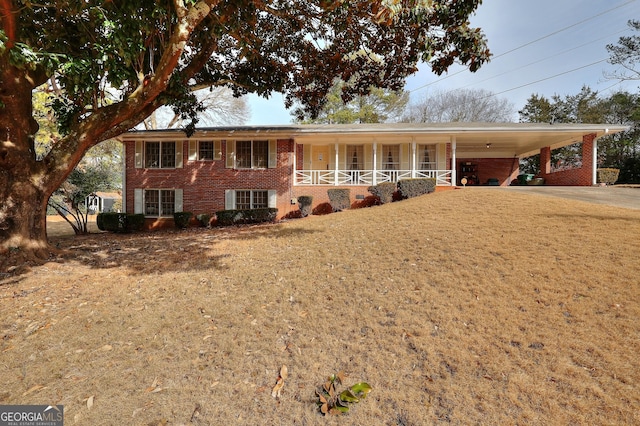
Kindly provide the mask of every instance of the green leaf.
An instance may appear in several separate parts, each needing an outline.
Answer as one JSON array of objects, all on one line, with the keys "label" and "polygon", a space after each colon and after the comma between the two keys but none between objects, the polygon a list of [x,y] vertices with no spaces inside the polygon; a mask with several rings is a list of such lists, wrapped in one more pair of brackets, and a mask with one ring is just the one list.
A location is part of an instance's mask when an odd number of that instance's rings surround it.
[{"label": "green leaf", "polygon": [[372,388],[368,383],[364,382],[361,382],[354,385],[350,388],[351,392],[361,398],[365,398],[368,393],[372,390]]},{"label": "green leaf", "polygon": [[349,411],[349,407],[347,406],[343,406],[337,405],[333,407],[332,407],[330,411],[331,414],[344,414],[348,412]]},{"label": "green leaf", "polygon": [[350,403],[359,402],[359,398],[354,395],[351,390],[347,389],[342,392],[339,397],[341,401]]}]

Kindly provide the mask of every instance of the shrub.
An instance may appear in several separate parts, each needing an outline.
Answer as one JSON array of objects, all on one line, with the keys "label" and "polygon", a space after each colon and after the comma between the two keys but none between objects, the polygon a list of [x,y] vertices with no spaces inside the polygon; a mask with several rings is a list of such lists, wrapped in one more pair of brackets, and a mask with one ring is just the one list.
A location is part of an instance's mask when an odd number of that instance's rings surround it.
[{"label": "shrub", "polygon": [[298,219],[302,218],[302,214],[300,210],[292,210],[285,215],[284,214],[283,219]]},{"label": "shrub", "polygon": [[202,213],[204,214],[200,214],[196,215],[196,219],[197,219],[201,227],[208,227],[210,224],[211,216],[208,214]]},{"label": "shrub", "polygon": [[397,184],[390,182],[384,182],[374,186],[370,186],[367,190],[374,196],[378,197],[381,204],[391,203],[393,199],[393,195],[396,190]]},{"label": "shrub", "polygon": [[325,202],[318,205],[314,208],[313,207],[312,214],[315,215],[326,215],[332,213],[333,213],[333,209],[330,203]]},{"label": "shrub", "polygon": [[186,229],[193,214],[190,212],[175,212],[173,216],[174,216],[174,222],[176,227],[180,229]]},{"label": "shrub", "polygon": [[221,226],[225,226],[241,224],[258,223],[275,221],[278,210],[275,208],[263,208],[261,209],[233,210],[224,210],[216,212],[217,220],[217,224]]},{"label": "shrub", "polygon": [[417,178],[413,179],[403,179],[398,182],[398,189],[400,193],[403,198],[411,198],[430,193],[435,191],[436,184],[436,180],[433,178]]},{"label": "shrub", "polygon": [[601,183],[605,183],[608,185],[613,185],[618,179],[620,173],[620,169],[610,168],[598,168],[597,171],[597,182]]},{"label": "shrub", "polygon": [[329,201],[334,212],[342,211],[349,208],[350,204],[350,189],[328,189],[328,193]]},{"label": "shrub", "polygon": [[127,217],[127,229],[130,231],[139,231],[143,230],[145,218],[144,214],[128,214]]},{"label": "shrub", "polygon": [[635,184],[640,183],[640,155],[635,157],[630,157],[625,160],[620,172],[619,181],[622,183]]},{"label": "shrub", "polygon": [[380,205],[380,199],[376,196],[370,195],[360,200],[355,201],[351,204],[350,209],[354,209],[365,208],[371,207],[376,205]]},{"label": "shrub", "polygon": [[138,214],[116,213],[108,212],[106,213],[99,213],[96,218],[96,224],[100,230],[119,233],[123,233],[142,230],[144,223],[144,214]]},{"label": "shrub", "polygon": [[312,205],[313,197],[311,196],[300,196],[296,198],[298,199],[297,200],[300,212],[302,217],[307,217],[312,211]]}]

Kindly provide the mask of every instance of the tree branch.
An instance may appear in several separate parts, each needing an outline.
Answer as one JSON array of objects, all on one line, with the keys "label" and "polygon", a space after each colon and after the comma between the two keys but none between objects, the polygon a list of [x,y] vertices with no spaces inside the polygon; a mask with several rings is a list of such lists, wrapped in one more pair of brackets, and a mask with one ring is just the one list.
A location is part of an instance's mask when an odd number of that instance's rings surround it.
[{"label": "tree branch", "polygon": [[16,23],[15,20],[14,12],[12,9],[12,0],[0,0],[0,13],[4,31],[8,39],[5,45],[7,49],[11,49],[15,44]]}]

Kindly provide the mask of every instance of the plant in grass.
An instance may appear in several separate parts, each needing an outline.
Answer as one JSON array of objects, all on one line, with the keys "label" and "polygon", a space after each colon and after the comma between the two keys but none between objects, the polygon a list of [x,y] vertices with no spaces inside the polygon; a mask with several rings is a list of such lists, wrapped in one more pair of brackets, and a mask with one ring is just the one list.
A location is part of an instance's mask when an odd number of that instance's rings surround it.
[{"label": "plant in grass", "polygon": [[343,385],[345,376],[342,371],[337,374],[333,374],[327,378],[326,382],[315,391],[318,397],[318,405],[321,413],[325,415],[336,415],[348,413],[351,403],[356,403],[365,398],[372,388],[368,383],[364,382],[358,383],[339,392],[336,385]]}]

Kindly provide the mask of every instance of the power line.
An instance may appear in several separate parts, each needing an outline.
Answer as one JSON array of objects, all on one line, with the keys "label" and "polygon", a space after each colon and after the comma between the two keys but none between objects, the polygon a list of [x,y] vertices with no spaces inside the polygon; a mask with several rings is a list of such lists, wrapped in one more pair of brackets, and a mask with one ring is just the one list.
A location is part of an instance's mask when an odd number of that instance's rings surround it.
[{"label": "power line", "polygon": [[625,6],[631,3],[636,0],[630,0],[626,2],[585,19],[556,31],[534,40],[517,47],[494,57],[494,59],[501,57],[537,42],[553,36],[560,33],[594,19],[610,12],[617,9]]},{"label": "power line", "polygon": [[[541,37],[495,56],[492,58],[495,59],[501,57],[525,47],[531,45],[540,41],[558,34],[569,29],[594,19],[636,1],[637,0],[628,0],[626,2],[597,14],[565,27]],[[418,87],[409,91],[409,93],[412,93],[435,84],[467,71],[467,68],[464,69],[434,81]],[[521,87],[523,87],[535,83],[531,83]],[[541,60],[545,60],[550,58],[546,58]],[[510,89],[511,91],[516,89]],[[540,81],[545,81],[544,79]]]},{"label": "power line", "polygon": [[576,68],[560,73],[541,79],[528,83],[509,89],[496,93],[494,93],[490,96],[495,96],[515,90],[535,84],[555,78],[559,76],[565,75],[591,66],[607,61],[607,59],[603,59],[577,68]]},{"label": "power line", "polygon": [[487,78],[483,80],[479,81],[460,87],[460,89],[482,83],[501,76],[507,74],[517,71],[547,60],[560,56],[577,49],[581,48],[612,36],[613,35],[629,31],[629,28],[626,28],[615,32],[591,41],[569,49],[563,51],[548,57],[531,62],[525,65],[520,66],[514,69],[509,70]]}]

